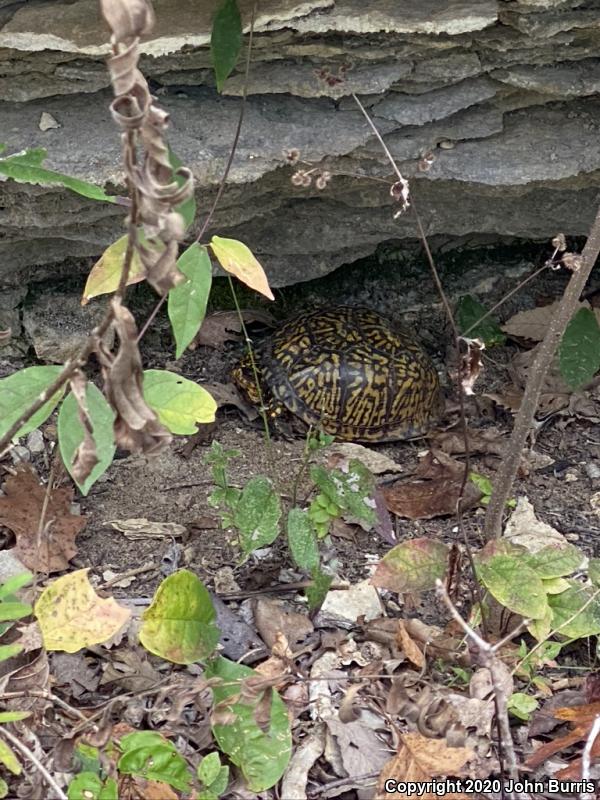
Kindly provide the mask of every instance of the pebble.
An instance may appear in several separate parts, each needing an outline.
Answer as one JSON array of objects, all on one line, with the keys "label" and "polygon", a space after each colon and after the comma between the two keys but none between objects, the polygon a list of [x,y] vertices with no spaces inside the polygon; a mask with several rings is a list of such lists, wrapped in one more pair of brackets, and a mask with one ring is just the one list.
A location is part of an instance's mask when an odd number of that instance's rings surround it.
[{"label": "pebble", "polygon": [[31,459],[31,455],[28,449],[24,446],[20,445],[15,445],[10,451],[11,456],[13,463],[17,465],[22,462],[29,462]]},{"label": "pebble", "polygon": [[585,471],[587,475],[590,479],[595,479],[600,478],[600,466],[593,462],[589,463],[586,463],[584,467]]},{"label": "pebble", "polygon": [[26,442],[27,447],[31,454],[36,454],[43,453],[45,449],[43,434],[39,429],[35,429],[29,433]]}]

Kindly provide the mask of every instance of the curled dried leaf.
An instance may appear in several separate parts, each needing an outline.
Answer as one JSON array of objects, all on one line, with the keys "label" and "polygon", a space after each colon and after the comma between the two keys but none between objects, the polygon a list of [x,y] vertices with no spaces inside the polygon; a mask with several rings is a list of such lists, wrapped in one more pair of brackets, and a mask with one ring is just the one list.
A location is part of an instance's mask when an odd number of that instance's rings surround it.
[{"label": "curled dried leaf", "polygon": [[465,337],[460,337],[461,341],[466,345],[466,353],[462,356],[461,365],[461,384],[464,394],[468,396],[474,394],[474,385],[480,374],[482,367],[481,353],[485,348],[484,342],[480,339],[469,339]]},{"label": "curled dried leaf", "polygon": [[147,0],[100,0],[100,7],[102,15],[111,29],[114,39],[119,42],[125,41],[148,33],[152,30],[155,20],[152,4]]},{"label": "curled dried leaf", "polygon": [[112,302],[113,326],[119,338],[120,344],[116,354],[111,353],[101,341],[96,341],[96,353],[102,369],[105,395],[108,401],[116,412],[114,427],[115,440],[118,446],[133,452],[141,451],[153,455],[158,453],[171,442],[171,435],[160,423],[156,414],[148,406],[143,396],[142,387],[143,375],[141,358],[137,344],[137,331],[134,319],[129,310],[122,305],[120,299],[114,298]]},{"label": "curled dried leaf", "polygon": [[84,436],[83,440],[75,452],[72,463],[72,475],[80,486],[85,482],[99,461],[95,441],[93,437],[93,426],[87,405],[86,393],[87,381],[85,374],[80,370],[76,370],[71,377],[70,384],[71,391],[77,403],[79,418],[84,431]]}]

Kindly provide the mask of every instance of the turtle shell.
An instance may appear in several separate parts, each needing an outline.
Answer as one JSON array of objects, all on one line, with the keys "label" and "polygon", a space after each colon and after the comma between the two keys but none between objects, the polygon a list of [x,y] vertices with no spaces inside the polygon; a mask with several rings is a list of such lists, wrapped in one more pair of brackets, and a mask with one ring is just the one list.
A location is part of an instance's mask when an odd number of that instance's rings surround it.
[{"label": "turtle shell", "polygon": [[306,423],[344,440],[361,441],[389,441],[418,437],[428,429],[442,411],[438,373],[422,347],[406,334],[394,330],[379,314],[366,308],[338,307],[301,315],[287,322],[259,347],[257,357],[264,385],[273,398]]}]

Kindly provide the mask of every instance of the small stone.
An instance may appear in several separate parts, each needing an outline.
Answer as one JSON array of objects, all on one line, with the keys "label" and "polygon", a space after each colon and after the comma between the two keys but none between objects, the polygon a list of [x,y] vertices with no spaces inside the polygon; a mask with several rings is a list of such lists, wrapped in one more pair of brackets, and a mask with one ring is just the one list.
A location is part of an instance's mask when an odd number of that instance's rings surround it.
[{"label": "small stone", "polygon": [[10,452],[13,463],[17,464],[17,465],[21,462],[29,462],[31,459],[31,455],[27,447],[21,445],[17,445],[12,448]]},{"label": "small stone", "polygon": [[600,467],[594,462],[585,464],[584,469],[587,476],[591,479],[596,479],[600,478]]},{"label": "small stone", "polygon": [[577,474],[571,471],[567,471],[565,474],[565,482],[575,482],[579,480]]},{"label": "small stone", "polygon": [[60,128],[61,126],[59,122],[48,112],[42,112],[39,122],[38,126],[41,131],[46,131],[52,129]]},{"label": "small stone", "polygon": [[26,443],[27,447],[32,454],[38,454],[44,452],[45,448],[44,442],[44,438],[42,432],[38,429],[34,429],[36,430],[31,431],[27,438]]}]

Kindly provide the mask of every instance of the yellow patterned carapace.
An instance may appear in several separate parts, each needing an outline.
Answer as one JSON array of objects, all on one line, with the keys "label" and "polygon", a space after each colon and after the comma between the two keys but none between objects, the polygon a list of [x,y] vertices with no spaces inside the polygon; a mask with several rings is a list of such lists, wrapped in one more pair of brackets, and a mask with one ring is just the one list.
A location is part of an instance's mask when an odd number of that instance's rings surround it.
[{"label": "yellow patterned carapace", "polygon": [[304,313],[287,322],[256,348],[254,357],[261,383],[259,396],[248,356],[233,370],[233,378],[252,402],[257,403],[260,396],[271,415],[275,416],[285,408],[308,424],[340,439],[354,441],[391,441],[422,436],[440,415],[442,406],[438,375],[433,364],[421,346],[404,333],[395,330],[378,313],[365,308],[340,307]]}]

